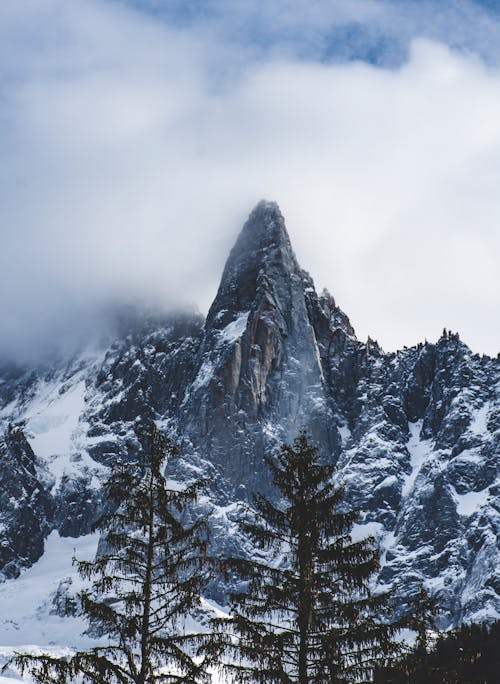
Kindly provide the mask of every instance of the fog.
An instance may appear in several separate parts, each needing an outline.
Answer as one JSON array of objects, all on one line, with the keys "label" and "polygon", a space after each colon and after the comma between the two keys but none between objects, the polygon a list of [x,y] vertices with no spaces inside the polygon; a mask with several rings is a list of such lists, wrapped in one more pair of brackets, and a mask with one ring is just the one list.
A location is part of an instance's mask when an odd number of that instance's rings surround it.
[{"label": "fog", "polygon": [[[14,357],[45,346],[95,320],[94,313],[116,301],[148,302],[166,308],[196,304],[205,313],[214,295],[226,256],[252,206],[262,197],[279,201],[300,264],[311,273],[318,289],[326,285],[350,318],[361,340],[370,334],[387,350],[438,337],[444,326],[458,332],[474,351],[497,354],[499,337],[500,177],[500,23],[495,15],[472,3],[453,3],[454,13],[440,14],[431,2],[419,14],[414,3],[360,2],[319,3],[308,13],[303,3],[212,3],[220,10],[184,16],[178,3],[40,0],[0,4],[0,351]],[[368,59],[365,48],[385,37],[388,47]],[[337,38],[339,29],[356,21],[356,37]]]}]

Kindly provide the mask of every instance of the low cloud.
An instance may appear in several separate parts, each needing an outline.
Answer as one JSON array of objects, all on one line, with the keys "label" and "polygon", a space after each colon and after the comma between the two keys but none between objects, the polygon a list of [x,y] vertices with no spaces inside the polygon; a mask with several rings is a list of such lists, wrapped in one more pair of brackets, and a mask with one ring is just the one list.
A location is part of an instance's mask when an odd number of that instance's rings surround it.
[{"label": "low cloud", "polygon": [[[118,3],[87,0],[30,0],[3,4],[0,10],[0,147],[3,163],[0,172],[0,310],[3,353],[25,348],[69,326],[76,312],[91,311],[116,299],[153,300],[167,306],[195,302],[205,311],[214,295],[225,258],[249,210],[262,196],[280,202],[300,263],[310,271],[319,287],[327,286],[350,317],[360,337],[373,336],[388,350],[438,336],[443,326],[457,330],[475,351],[496,353],[499,334],[498,276],[500,207],[500,73],[492,60],[427,39],[412,39],[406,59],[396,68],[357,62],[319,61],[277,49],[259,59],[220,36],[213,24],[176,26]],[[362,3],[368,17],[378,15],[380,3]],[[495,19],[479,16],[494,31]]]}]

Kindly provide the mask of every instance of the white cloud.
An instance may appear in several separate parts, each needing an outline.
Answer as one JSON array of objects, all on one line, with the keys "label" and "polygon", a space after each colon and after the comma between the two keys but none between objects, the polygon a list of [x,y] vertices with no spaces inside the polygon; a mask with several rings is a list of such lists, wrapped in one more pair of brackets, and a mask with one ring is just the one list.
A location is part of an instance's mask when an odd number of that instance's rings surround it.
[{"label": "white cloud", "polygon": [[[30,0],[1,6],[0,146],[3,162],[0,172],[1,239],[0,266],[0,307],[5,343],[39,335],[72,307],[91,307],[111,296],[138,294],[169,302],[190,299],[206,310],[214,294],[225,257],[247,213],[261,196],[279,201],[301,264],[310,271],[319,286],[327,285],[351,318],[361,338],[369,334],[389,349],[438,336],[443,326],[458,330],[474,350],[495,353],[498,339],[500,199],[500,74],[471,54],[456,54],[442,44],[426,40],[414,41],[409,60],[398,69],[387,70],[360,63],[338,65],[299,61],[288,55],[246,62],[235,45],[218,42],[212,33],[173,28],[114,4],[85,0]],[[214,66],[233,58],[239,73],[224,83],[212,77]]]}]

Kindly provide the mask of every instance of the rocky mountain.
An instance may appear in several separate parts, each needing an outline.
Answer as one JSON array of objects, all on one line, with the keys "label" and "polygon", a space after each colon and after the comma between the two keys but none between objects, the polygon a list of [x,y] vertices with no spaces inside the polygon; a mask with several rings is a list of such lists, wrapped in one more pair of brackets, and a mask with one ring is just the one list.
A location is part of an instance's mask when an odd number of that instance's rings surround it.
[{"label": "rocky mountain", "polygon": [[[500,616],[500,582],[498,536],[500,526],[498,465],[500,428],[498,360],[472,353],[456,334],[445,333],[435,344],[426,342],[395,353],[384,353],[375,341],[359,342],[349,321],[328,292],[317,294],[311,277],[298,266],[278,205],[263,201],[253,210],[228,258],[217,294],[208,315],[129,316],[113,338],[72,357],[29,368],[4,364],[0,372],[0,417],[3,434],[0,444],[0,573],[10,583],[43,555],[46,536],[55,529],[62,538],[85,536],[104,505],[99,487],[109,464],[117,459],[134,460],[140,445],[134,429],[143,420],[153,419],[182,445],[182,457],[172,464],[169,476],[182,481],[200,473],[208,475],[211,484],[203,504],[213,508],[214,547],[219,553],[237,548],[253,553],[235,529],[239,501],[248,501],[255,490],[270,492],[264,457],[304,427],[316,442],[324,459],[338,464],[338,477],[345,483],[349,502],[362,510],[354,535],[375,534],[381,547],[383,565],[379,583],[394,586],[401,611],[422,580],[441,605],[440,623],[442,627],[468,620],[485,620]],[[223,600],[223,588],[214,583],[213,596]]]}]

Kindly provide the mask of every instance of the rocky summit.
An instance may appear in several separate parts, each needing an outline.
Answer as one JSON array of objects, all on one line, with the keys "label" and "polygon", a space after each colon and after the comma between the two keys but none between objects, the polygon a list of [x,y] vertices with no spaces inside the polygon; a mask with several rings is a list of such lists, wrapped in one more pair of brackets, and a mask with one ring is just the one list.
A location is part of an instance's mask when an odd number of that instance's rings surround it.
[{"label": "rocky summit", "polygon": [[[210,481],[201,505],[211,508],[214,552],[253,552],[235,527],[241,501],[249,501],[256,490],[270,493],[265,460],[284,441],[291,441],[301,428],[310,434],[325,461],[337,463],[338,479],[345,483],[348,501],[361,510],[354,536],[375,535],[382,551],[379,585],[394,587],[401,611],[423,581],[439,606],[440,627],[494,619],[500,615],[500,583],[498,535],[500,529],[498,464],[500,425],[498,360],[474,353],[454,334],[446,333],[435,343],[427,342],[387,354],[373,341],[359,342],[348,318],[328,292],[317,293],[311,278],[298,264],[277,204],[263,201],[253,210],[228,258],[218,292],[206,318],[190,313],[161,316],[131,314],[123,318],[113,338],[93,344],[69,360],[56,359],[30,368],[3,363],[0,376],[0,413],[3,436],[0,441],[0,577],[15,584],[43,554],[49,534],[77,538],[87,534],[105,504],[99,488],[109,464],[118,459],[133,461],[140,447],[134,427],[152,418],[182,446],[182,455],[171,467],[169,477],[182,481],[202,474]],[[212,595],[222,601],[225,589],[214,582]],[[60,603],[60,587],[53,601]]]}]

